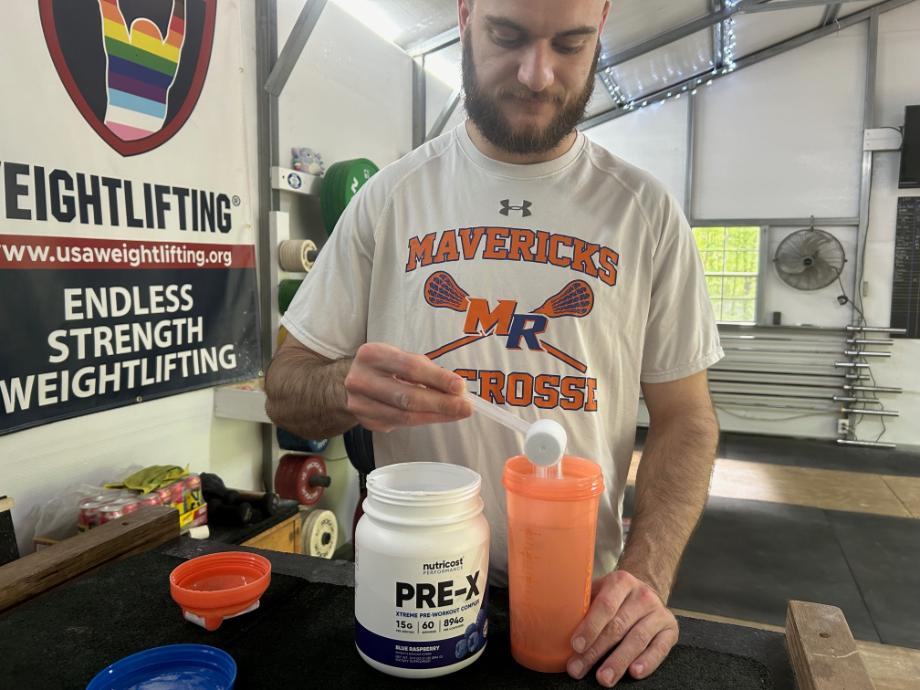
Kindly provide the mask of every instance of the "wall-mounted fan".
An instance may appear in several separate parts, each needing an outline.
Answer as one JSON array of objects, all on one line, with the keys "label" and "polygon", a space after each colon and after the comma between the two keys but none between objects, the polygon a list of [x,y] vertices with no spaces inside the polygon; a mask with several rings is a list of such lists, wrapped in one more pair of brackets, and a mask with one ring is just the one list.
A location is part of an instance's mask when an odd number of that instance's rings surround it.
[{"label": "wall-mounted fan", "polygon": [[778,276],[787,284],[799,290],[816,290],[826,287],[838,279],[846,262],[845,252],[839,240],[830,233],[812,226],[792,233],[782,240],[777,248],[773,261]]}]

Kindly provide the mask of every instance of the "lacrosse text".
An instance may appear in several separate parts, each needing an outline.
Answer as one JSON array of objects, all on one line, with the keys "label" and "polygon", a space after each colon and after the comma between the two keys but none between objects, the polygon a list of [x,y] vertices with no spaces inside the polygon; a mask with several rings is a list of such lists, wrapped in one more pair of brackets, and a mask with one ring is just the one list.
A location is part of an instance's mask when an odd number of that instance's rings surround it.
[{"label": "lacrosse text", "polygon": [[547,374],[532,375],[526,372],[505,372],[494,370],[456,369],[454,373],[478,385],[470,392],[492,403],[517,407],[535,406],[541,409],[561,408],[568,411],[578,411],[595,412],[598,408],[596,394],[597,380],[593,378]]}]

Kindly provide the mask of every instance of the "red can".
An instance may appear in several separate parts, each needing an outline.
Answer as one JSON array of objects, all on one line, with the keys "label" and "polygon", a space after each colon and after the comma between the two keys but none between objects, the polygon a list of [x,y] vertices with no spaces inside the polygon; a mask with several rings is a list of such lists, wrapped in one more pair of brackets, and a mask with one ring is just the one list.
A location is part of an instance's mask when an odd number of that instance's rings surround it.
[{"label": "red can", "polygon": [[152,506],[161,505],[162,501],[161,496],[157,493],[147,493],[149,494],[144,494],[138,497],[137,502],[142,506]]},{"label": "red can", "polygon": [[200,475],[193,474],[188,476],[185,480],[185,485],[188,490],[195,490],[200,489],[201,485]]},{"label": "red can", "polygon": [[85,500],[80,503],[80,511],[78,519],[78,524],[80,528],[88,529],[99,525],[99,515],[100,509],[105,505],[102,501]]},{"label": "red can", "polygon": [[122,509],[124,515],[135,512],[140,508],[140,504],[137,498],[125,498],[116,502]]},{"label": "red can", "polygon": [[168,487],[158,489],[153,493],[158,496],[161,504],[167,506],[171,504],[172,491]]},{"label": "red can", "polygon": [[178,480],[167,487],[170,491],[170,500],[172,504],[182,505],[184,502],[185,484],[184,480]]},{"label": "red can", "polygon": [[125,514],[122,506],[115,503],[111,504],[105,505],[99,509],[99,516],[98,525],[123,518]]}]

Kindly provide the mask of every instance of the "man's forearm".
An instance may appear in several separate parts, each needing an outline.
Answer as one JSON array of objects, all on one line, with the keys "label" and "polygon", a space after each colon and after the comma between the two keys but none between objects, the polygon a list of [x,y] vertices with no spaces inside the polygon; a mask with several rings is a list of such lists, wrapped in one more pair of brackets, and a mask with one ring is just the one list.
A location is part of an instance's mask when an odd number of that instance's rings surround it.
[{"label": "man's forearm", "polygon": [[266,412],[275,424],[304,438],[317,439],[335,436],[355,426],[358,420],[345,409],[347,400],[344,381],[353,360],[347,359],[319,363],[307,353],[289,350],[273,359],[266,376],[265,385],[267,398]]},{"label": "man's forearm", "polygon": [[617,566],[649,584],[667,602],[682,554],[702,512],[707,497],[718,438],[718,423],[712,410],[703,408],[681,417],[651,424],[637,475],[634,512],[626,546]]}]

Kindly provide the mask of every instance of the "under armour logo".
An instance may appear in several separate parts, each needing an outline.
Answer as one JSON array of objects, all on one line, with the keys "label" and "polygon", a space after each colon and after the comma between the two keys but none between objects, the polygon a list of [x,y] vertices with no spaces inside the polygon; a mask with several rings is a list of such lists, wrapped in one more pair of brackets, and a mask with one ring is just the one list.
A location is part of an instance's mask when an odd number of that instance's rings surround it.
[{"label": "under armour logo", "polygon": [[521,211],[523,218],[532,215],[530,209],[532,205],[531,201],[524,200],[521,205],[515,206],[510,205],[510,200],[506,199],[501,201],[502,207],[500,211],[501,214],[506,216],[510,215],[510,211]]}]

